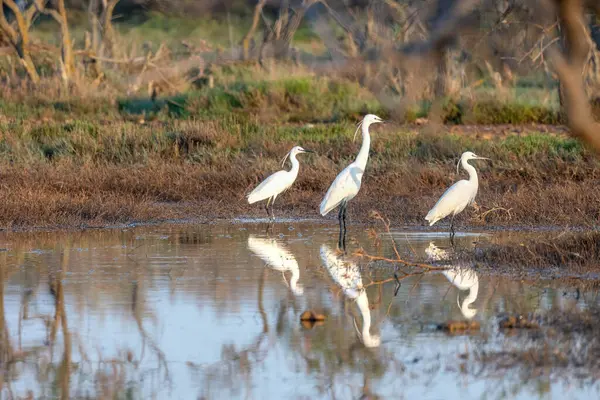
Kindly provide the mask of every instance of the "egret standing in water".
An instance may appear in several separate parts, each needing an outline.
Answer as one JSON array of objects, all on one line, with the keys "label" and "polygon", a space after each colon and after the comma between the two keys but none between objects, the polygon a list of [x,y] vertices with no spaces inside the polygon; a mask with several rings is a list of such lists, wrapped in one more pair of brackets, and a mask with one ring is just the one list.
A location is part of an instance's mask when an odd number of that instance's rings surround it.
[{"label": "egret standing in water", "polygon": [[361,148],[354,162],[344,169],[335,179],[328,190],[320,205],[320,214],[324,216],[339,205],[340,207],[338,215],[340,229],[338,247],[345,250],[346,246],[345,240],[346,232],[346,215],[347,203],[356,196],[360,189],[362,179],[369,155],[370,143],[370,139],[369,128],[371,124],[384,122],[381,118],[372,114],[367,114],[359,124],[354,136],[355,140],[358,130],[362,128],[362,134],[363,140]]},{"label": "egret standing in water", "polygon": [[429,223],[430,226],[434,225],[437,221],[451,215],[450,229],[451,233],[451,238],[453,238],[455,233],[453,223],[455,215],[463,211],[468,205],[472,204],[476,196],[478,189],[478,180],[477,173],[474,167],[467,163],[470,160],[488,160],[490,158],[480,157],[472,152],[468,151],[463,153],[457,165],[457,174],[459,170],[459,163],[469,173],[469,180],[461,180],[452,185],[442,196],[435,205],[428,213],[425,218]]},{"label": "egret standing in water", "polygon": [[248,203],[252,204],[256,202],[268,199],[265,207],[268,217],[269,215],[269,205],[271,205],[271,216],[272,220],[275,220],[273,209],[274,202],[277,196],[289,188],[296,180],[299,170],[299,162],[296,157],[299,153],[312,153],[312,151],[304,149],[299,146],[294,146],[283,159],[282,166],[284,166],[287,158],[289,157],[291,161],[292,167],[289,171],[283,170],[274,173],[267,178],[252,191],[248,196]]}]

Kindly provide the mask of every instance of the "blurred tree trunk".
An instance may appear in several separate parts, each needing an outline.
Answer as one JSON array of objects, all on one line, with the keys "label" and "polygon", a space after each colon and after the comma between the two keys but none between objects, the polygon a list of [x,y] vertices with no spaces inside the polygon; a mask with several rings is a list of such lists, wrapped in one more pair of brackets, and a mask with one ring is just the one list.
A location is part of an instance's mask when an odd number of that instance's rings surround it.
[{"label": "blurred tree trunk", "polygon": [[61,30],[62,45],[61,54],[62,59],[61,66],[62,78],[67,83],[72,80],[75,70],[75,62],[73,52],[73,48],[68,23],[67,15],[64,0],[58,0],[57,5],[57,10],[46,9],[44,12],[52,16],[60,26]]},{"label": "blurred tree trunk", "polygon": [[[39,75],[36,69],[30,54],[30,45],[29,32],[32,20],[39,10],[43,10],[45,6],[46,0],[35,0],[26,8],[21,8],[16,4],[14,0],[0,0],[0,28],[8,39],[11,45],[18,54],[20,61],[31,80],[36,85],[39,81]],[[9,23],[4,13],[4,4],[13,12],[15,19],[14,24]]]},{"label": "blurred tree trunk", "polygon": [[437,98],[442,98],[454,95],[453,94],[454,90],[452,65],[453,61],[453,55],[450,49],[446,49],[439,54],[437,58],[438,64],[436,77],[434,85],[434,96]]},{"label": "blurred tree trunk", "polygon": [[[594,39],[594,35],[598,35],[598,28],[591,19],[588,25],[588,29],[583,28],[586,32],[586,40],[589,47],[586,59],[582,64],[582,68],[579,72],[583,79],[585,91],[589,99],[593,99],[600,98],[600,52],[598,42]],[[559,82],[559,101],[562,109],[564,106],[564,88],[562,82]],[[570,51],[568,47],[565,35],[563,30],[561,30],[561,43],[563,48],[566,52]]]},{"label": "blurred tree trunk", "polygon": [[[290,46],[294,36],[302,21],[306,12],[311,6],[320,0],[304,0],[299,8],[290,8],[288,0],[282,0],[279,12],[279,17],[272,27],[269,27],[261,46],[260,55],[261,61],[264,57],[264,52],[269,45],[272,49],[274,59],[288,59],[290,54]],[[290,17],[290,11],[292,14]]]},{"label": "blurred tree trunk", "polygon": [[246,34],[242,40],[243,57],[244,61],[249,59],[249,49],[250,41],[254,35],[258,26],[260,15],[265,4],[267,0],[259,0],[255,7],[253,17],[252,24],[249,30]]},{"label": "blurred tree trunk", "polygon": [[114,39],[115,35],[114,30],[112,23],[112,20],[115,7],[120,0],[102,0],[103,7],[102,18],[102,29],[104,33],[103,36],[103,42],[104,48],[109,56],[114,56]]}]

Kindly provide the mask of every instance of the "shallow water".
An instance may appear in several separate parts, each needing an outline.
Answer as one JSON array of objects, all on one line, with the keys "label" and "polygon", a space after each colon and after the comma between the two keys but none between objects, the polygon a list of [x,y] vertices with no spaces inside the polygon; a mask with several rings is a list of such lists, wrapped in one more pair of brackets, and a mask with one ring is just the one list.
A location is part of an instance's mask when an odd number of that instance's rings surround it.
[{"label": "shallow water", "polygon": [[[335,252],[337,233],[336,225],[285,222],[266,230],[264,224],[241,221],[230,225],[166,226],[70,233],[13,234],[2,237],[3,286],[0,322],[3,328],[0,364],[3,370],[2,398],[20,397],[51,398],[66,396],[104,398],[362,398],[546,398],[597,398],[600,390],[593,378],[595,371],[579,371],[575,374],[553,368],[531,372],[518,365],[501,368],[481,361],[480,355],[531,345],[536,340],[528,333],[507,334],[498,330],[498,315],[546,310],[561,313],[599,306],[598,294],[543,282],[533,285],[498,276],[487,276],[461,265],[448,265],[449,270],[404,277],[398,289],[393,278],[394,266],[351,255],[342,257]],[[451,248],[446,233],[392,232],[403,258],[442,261]],[[349,251],[362,247],[370,254],[393,256],[388,235],[375,236],[364,227],[350,226]],[[467,251],[497,239],[499,234],[457,234],[455,246]],[[450,321],[478,321],[482,328],[470,334],[449,334],[437,329],[438,324]],[[302,324],[299,316],[308,309],[326,315],[324,323]]]}]

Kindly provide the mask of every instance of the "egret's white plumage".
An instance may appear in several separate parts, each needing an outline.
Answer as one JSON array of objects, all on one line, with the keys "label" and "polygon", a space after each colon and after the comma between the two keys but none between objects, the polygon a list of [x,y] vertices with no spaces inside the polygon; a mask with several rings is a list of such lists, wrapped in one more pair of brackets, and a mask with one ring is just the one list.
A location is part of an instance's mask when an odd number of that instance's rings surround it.
[{"label": "egret's white plumage", "polygon": [[[296,179],[299,171],[299,162],[296,157],[299,153],[313,152],[309,150],[306,150],[299,146],[294,146],[283,160],[282,165],[285,165],[285,162],[289,155],[292,167],[289,171],[283,170],[274,173],[268,177],[251,192],[247,196],[248,203],[250,204],[267,199],[266,208],[268,214],[268,208],[271,204],[271,212],[274,213],[272,207],[277,196],[292,186]],[[272,218],[274,218],[273,213]]]},{"label": "egret's white plumage", "polygon": [[359,332],[361,340],[366,347],[376,347],[380,345],[381,341],[379,335],[370,335],[371,317],[368,299],[365,288],[363,287],[362,278],[358,266],[354,263],[337,255],[327,245],[323,244],[320,249],[321,260],[336,284],[340,286],[345,296],[356,301],[363,320],[362,332]]},{"label": "egret's white plumage", "polygon": [[341,206],[338,217],[340,221],[340,236],[339,247],[345,247],[345,243],[342,244],[342,237],[345,237],[345,224],[346,204],[357,195],[360,189],[363,175],[368,161],[370,145],[370,139],[369,128],[371,124],[384,122],[377,115],[369,114],[363,118],[356,131],[354,137],[356,137],[356,133],[361,129],[363,139],[361,148],[354,162],[349,165],[338,174],[326,193],[320,205],[320,214],[324,216],[337,207]]},{"label": "egret's white plumage", "polygon": [[458,294],[457,296],[457,303],[464,317],[471,320],[476,314],[478,310],[471,308],[471,304],[477,299],[479,284],[477,273],[473,269],[462,267],[454,267],[450,269],[442,271],[446,278],[457,288],[462,291],[469,290],[468,296],[460,304]]},{"label": "egret's white plumage", "polygon": [[[471,304],[477,299],[479,284],[477,273],[473,269],[460,266],[456,266],[443,270],[442,273],[455,287],[462,291],[469,290],[469,294],[461,303],[459,299],[459,295],[457,295],[457,303],[461,312],[465,318],[470,319],[476,315],[477,311],[476,309],[471,308]],[[429,259],[437,261],[449,259],[449,252],[446,250],[438,248],[432,241],[425,251]]]},{"label": "egret's white plumage", "polygon": [[444,260],[448,258],[449,256],[448,251],[445,250],[438,247],[432,242],[430,242],[428,247],[425,250],[426,255],[427,255],[429,260],[436,261]]},{"label": "egret's white plumage", "polygon": [[302,285],[298,283],[300,272],[298,263],[293,254],[281,243],[274,239],[260,238],[250,234],[247,242],[248,248],[260,258],[271,268],[284,273],[289,270],[292,275],[289,282],[289,289],[296,295],[302,295],[304,292]]},{"label": "egret's white plumage", "polygon": [[[430,227],[438,221],[450,215],[452,216],[451,229],[453,229],[452,225],[454,216],[464,210],[468,205],[472,204],[477,194],[478,188],[478,180],[477,173],[474,167],[467,163],[472,159],[486,159],[488,158],[480,157],[469,151],[463,153],[459,162],[469,175],[469,180],[461,180],[452,185],[441,197],[431,210],[428,213],[425,218],[429,223]],[[457,173],[458,171],[458,163],[457,165]]]}]

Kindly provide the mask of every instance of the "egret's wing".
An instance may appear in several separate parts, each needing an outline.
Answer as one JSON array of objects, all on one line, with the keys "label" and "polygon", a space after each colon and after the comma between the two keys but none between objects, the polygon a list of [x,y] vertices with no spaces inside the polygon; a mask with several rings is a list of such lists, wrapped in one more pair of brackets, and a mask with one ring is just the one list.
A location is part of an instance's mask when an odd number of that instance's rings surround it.
[{"label": "egret's wing", "polygon": [[427,220],[432,224],[436,221],[445,217],[452,213],[456,209],[461,207],[464,209],[472,199],[473,188],[470,182],[466,180],[461,180],[452,185],[441,197],[435,205],[429,212],[425,218]]},{"label": "egret's wing", "polygon": [[324,216],[341,203],[346,198],[355,196],[360,189],[362,176],[364,171],[353,163],[340,172],[329,188],[320,205],[320,213]]},{"label": "egret's wing", "polygon": [[251,192],[247,197],[250,204],[269,198],[276,194],[278,194],[291,185],[292,182],[289,182],[288,171],[283,170],[274,173],[268,177]]}]

